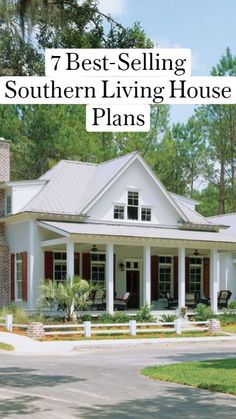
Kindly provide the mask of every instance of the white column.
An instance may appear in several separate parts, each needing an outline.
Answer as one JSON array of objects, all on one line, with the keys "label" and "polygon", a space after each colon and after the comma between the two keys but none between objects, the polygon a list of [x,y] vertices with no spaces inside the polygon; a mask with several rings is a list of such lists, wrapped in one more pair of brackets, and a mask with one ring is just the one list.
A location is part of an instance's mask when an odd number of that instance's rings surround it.
[{"label": "white column", "polygon": [[34,295],[33,291],[34,287],[33,281],[34,273],[34,231],[35,225],[33,220],[29,220],[29,248],[28,253],[29,251],[28,258],[28,280],[29,278],[28,284],[29,290],[28,288],[29,298],[29,307],[31,310],[34,309]]},{"label": "white column", "polygon": [[143,303],[146,304],[151,305],[151,248],[150,246],[147,246],[143,247],[143,276],[144,290],[144,294]]},{"label": "white column", "polygon": [[178,251],[178,304],[179,308],[184,307],[185,307],[185,248],[179,248]]},{"label": "white column", "polygon": [[216,313],[218,308],[217,303],[217,295],[219,288],[219,254],[218,254],[216,249],[211,249],[210,254],[210,291],[211,303],[211,307],[214,313]]},{"label": "white column", "polygon": [[114,297],[114,275],[113,248],[113,244],[109,243],[110,244],[106,244],[106,308],[107,312],[111,314],[113,313]]},{"label": "white column", "polygon": [[66,247],[67,257],[67,277],[70,277],[70,280],[72,280],[74,275],[74,242],[70,239],[68,239]]}]

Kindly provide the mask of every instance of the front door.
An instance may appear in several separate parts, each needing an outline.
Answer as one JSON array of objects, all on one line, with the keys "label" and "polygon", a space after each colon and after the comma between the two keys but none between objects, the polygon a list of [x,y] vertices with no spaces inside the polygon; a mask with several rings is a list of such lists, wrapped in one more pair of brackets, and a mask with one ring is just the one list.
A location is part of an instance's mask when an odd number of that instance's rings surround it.
[{"label": "front door", "polygon": [[126,288],[127,292],[130,292],[130,296],[129,305],[128,303],[129,308],[139,308],[139,300],[140,294],[139,296],[140,288],[140,274],[139,270],[127,270],[126,273]]}]

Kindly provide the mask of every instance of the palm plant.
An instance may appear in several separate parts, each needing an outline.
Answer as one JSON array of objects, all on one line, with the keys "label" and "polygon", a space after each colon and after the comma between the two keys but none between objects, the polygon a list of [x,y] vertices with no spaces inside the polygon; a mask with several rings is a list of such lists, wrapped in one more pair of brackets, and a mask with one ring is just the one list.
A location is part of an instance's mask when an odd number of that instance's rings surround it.
[{"label": "palm plant", "polygon": [[83,279],[78,276],[68,277],[63,282],[57,283],[51,280],[49,281],[44,281],[41,287],[42,295],[41,300],[41,304],[48,306],[52,309],[57,305],[65,311],[67,320],[72,320],[75,312],[79,310],[80,311],[84,309],[89,305],[90,295],[91,291],[97,289],[97,285],[90,285],[87,281]]}]

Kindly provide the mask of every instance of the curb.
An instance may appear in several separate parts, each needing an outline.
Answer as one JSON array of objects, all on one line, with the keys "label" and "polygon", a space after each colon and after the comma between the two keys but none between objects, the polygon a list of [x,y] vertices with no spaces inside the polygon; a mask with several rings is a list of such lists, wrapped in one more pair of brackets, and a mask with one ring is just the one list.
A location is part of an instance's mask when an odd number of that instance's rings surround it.
[{"label": "curb", "polygon": [[113,340],[100,340],[102,341],[91,340],[90,342],[86,341],[81,341],[75,344],[73,348],[74,351],[81,348],[100,348],[104,347],[131,346],[137,346],[141,344],[160,344],[165,343],[163,344],[170,343],[168,344],[175,343],[186,343],[188,342],[193,343],[210,342],[214,341],[218,342],[223,341],[236,341],[236,335],[232,336],[224,336],[202,337],[203,338],[198,337],[180,338],[159,338],[135,339]]}]

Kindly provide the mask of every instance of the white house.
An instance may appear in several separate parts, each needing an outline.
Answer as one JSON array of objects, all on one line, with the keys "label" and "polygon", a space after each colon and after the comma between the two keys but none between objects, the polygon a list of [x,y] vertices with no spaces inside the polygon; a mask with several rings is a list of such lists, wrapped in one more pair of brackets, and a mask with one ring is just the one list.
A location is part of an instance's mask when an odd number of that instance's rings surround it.
[{"label": "white house", "polygon": [[9,181],[10,147],[8,142],[0,139],[0,262],[1,304],[6,303],[10,300],[31,310],[35,310],[40,293],[40,285],[43,278],[50,278],[60,282],[66,275],[71,276],[77,274],[90,281],[102,283],[106,290],[106,307],[109,312],[113,311],[114,293],[120,295],[127,291],[131,293],[130,308],[137,308],[146,303],[153,303],[157,309],[163,307],[162,299],[168,292],[177,299],[179,307],[185,306],[185,294],[190,291],[196,293],[201,297],[211,298],[212,309],[217,312],[217,292],[221,289],[228,289],[233,293],[231,298],[236,299],[236,236],[235,231],[227,231],[227,219],[214,218],[206,219],[195,211],[196,201],[170,193],[164,186],[137,152],[126,155],[101,164],[94,164],[75,161],[61,161],[37,180],[27,181]]}]

